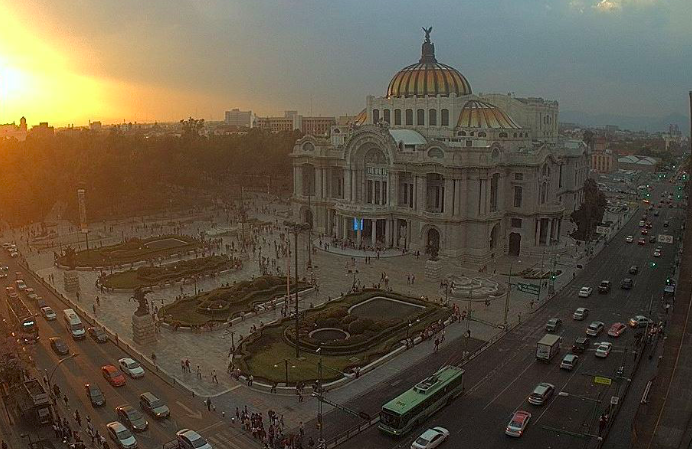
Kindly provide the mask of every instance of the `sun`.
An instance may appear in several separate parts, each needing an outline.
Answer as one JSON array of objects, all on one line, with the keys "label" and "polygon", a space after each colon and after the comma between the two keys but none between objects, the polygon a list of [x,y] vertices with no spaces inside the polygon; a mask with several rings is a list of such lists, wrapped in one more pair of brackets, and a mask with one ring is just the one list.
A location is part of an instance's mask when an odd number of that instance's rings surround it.
[{"label": "sun", "polygon": [[26,82],[29,75],[25,72],[17,68],[10,65],[4,61],[2,56],[0,56],[0,98],[3,101],[15,101],[21,98],[27,86]]}]

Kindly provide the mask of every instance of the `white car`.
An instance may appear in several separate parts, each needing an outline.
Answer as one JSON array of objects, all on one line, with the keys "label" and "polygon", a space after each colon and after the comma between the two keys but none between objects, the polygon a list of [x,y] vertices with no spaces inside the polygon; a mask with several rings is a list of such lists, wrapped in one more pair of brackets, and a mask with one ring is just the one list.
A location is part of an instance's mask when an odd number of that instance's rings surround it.
[{"label": "white car", "polygon": [[13,258],[17,258],[19,256],[18,252],[10,252],[10,257]]},{"label": "white car", "polygon": [[586,298],[590,296],[592,294],[593,290],[591,287],[585,287],[587,286],[580,288],[578,295],[579,297]]},{"label": "white car", "polygon": [[56,320],[57,317],[55,312],[53,311],[51,307],[47,306],[41,308],[41,312],[44,317],[47,321],[51,321]]},{"label": "white car", "polygon": [[594,321],[587,327],[586,332],[586,334],[590,336],[598,336],[603,330],[605,325],[603,322],[599,321]]},{"label": "white car", "polygon": [[603,342],[599,343],[595,353],[596,357],[603,358],[607,357],[611,351],[612,349],[612,343],[608,342]]},{"label": "white car", "polygon": [[133,449],[137,448],[137,442],[135,438],[132,434],[129,429],[119,422],[115,421],[107,424],[107,431],[110,437],[116,444],[119,448],[124,449]]},{"label": "white car", "polygon": [[626,237],[626,243],[633,243],[634,239],[632,235],[630,235]]},{"label": "white car", "polygon": [[653,256],[659,258],[657,257],[661,257],[661,251],[658,249],[656,249],[655,251],[654,249]]},{"label": "white car", "polygon": [[182,429],[176,433],[176,438],[179,444],[179,449],[212,449],[212,447],[203,437],[193,430],[187,429]]},{"label": "white car", "polygon": [[429,449],[436,448],[444,442],[448,438],[450,434],[448,430],[442,427],[435,427],[427,430],[416,439],[411,445],[411,449]]},{"label": "white car", "polygon": [[586,308],[583,307],[577,308],[573,314],[573,319],[579,321],[583,320],[588,316],[589,312],[590,311]]},{"label": "white car", "polygon": [[122,358],[118,360],[121,370],[127,374],[132,378],[139,378],[143,377],[145,372],[141,365],[137,362],[131,358]]}]

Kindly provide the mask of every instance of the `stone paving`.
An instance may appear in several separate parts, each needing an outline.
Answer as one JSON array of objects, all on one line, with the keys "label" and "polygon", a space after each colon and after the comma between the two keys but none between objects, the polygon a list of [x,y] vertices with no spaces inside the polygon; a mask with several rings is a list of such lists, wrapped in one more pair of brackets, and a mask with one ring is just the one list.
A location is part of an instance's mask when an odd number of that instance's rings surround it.
[{"label": "stone paving", "polygon": [[[286,425],[290,428],[314,418],[316,406],[312,397],[299,404],[293,394],[272,394],[250,388],[228,376],[227,371],[232,338],[236,346],[241,338],[248,335],[251,327],[268,323],[280,316],[280,309],[265,311],[234,324],[230,329],[196,333],[162,328],[156,344],[136,348],[149,360],[154,353],[159,367],[198,396],[215,397],[215,404],[230,411],[246,405],[262,412],[271,408],[285,415]],[[500,333],[505,313],[505,295],[472,298],[448,292],[438,279],[425,279],[425,258],[392,250],[378,259],[373,252],[370,264],[364,263],[363,251],[341,250],[342,255],[320,249],[319,238],[315,238],[312,259],[315,280],[319,288],[301,297],[300,310],[347,292],[355,282],[368,287],[382,282],[382,277],[387,275],[391,289],[405,294],[427,297],[431,300],[456,302],[462,311],[469,309],[474,320],[469,323],[473,338],[487,341]],[[564,237],[564,246],[556,258],[548,254],[543,257],[501,257],[488,267],[487,274],[465,267],[455,260],[442,259],[442,276],[457,279],[474,279],[486,286],[498,285],[501,290],[506,288],[509,272],[517,273],[526,268],[543,266],[546,271],[553,264],[563,272],[554,283],[557,291],[571,281],[577,265],[588,260],[590,251],[599,251],[602,245],[592,249],[576,246],[570,238]],[[81,305],[91,316],[96,310],[96,318],[126,343],[132,345],[132,314],[138,306],[128,298],[132,295],[124,292],[101,293],[95,286],[98,273],[94,271],[80,271]],[[429,354],[432,349],[432,342],[424,342],[357,380],[329,393],[331,399],[342,402],[365,393],[368,389]],[[46,280],[53,274],[55,288],[76,302],[76,295],[65,293],[62,284],[62,271],[52,265],[53,255],[51,250],[31,251],[21,242],[22,252],[33,270]],[[170,232],[174,228],[138,228],[133,222],[104,224],[97,236],[104,245],[120,241],[124,237],[144,237]],[[242,270],[229,272],[197,282],[197,289],[208,291],[223,284],[259,275],[258,253],[251,253]],[[534,296],[513,290],[507,315],[510,325],[537,308],[547,295],[542,294],[539,302]],[[174,301],[177,295],[194,293],[193,285],[175,286],[154,291],[149,297],[157,307]],[[174,226],[176,231],[195,236],[212,226],[207,219]],[[467,325],[453,324],[448,329],[445,344],[460,344]],[[307,260],[307,236],[299,242],[299,277],[304,277]],[[261,234],[263,255],[273,254],[273,240],[278,237],[276,230],[273,235]],[[256,210],[252,215],[260,220],[281,223],[277,215],[266,215]],[[183,373],[180,359],[190,359],[193,373]],[[287,206],[272,205],[271,212],[286,215]],[[227,224],[223,213],[217,213],[213,221],[223,226]],[[75,241],[68,225],[61,225],[59,229]],[[237,244],[236,237],[224,236],[222,248],[233,241]],[[276,262],[285,271],[286,257]],[[95,297],[100,296],[100,306],[95,307]],[[171,218],[161,218],[162,223],[170,222]],[[200,376],[195,372],[200,366]]]}]

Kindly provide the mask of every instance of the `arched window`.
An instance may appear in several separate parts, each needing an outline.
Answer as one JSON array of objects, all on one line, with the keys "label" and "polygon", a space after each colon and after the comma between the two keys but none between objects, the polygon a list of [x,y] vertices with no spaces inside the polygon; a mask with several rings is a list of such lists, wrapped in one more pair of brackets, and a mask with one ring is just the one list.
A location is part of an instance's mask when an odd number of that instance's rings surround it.
[{"label": "arched window", "polygon": [[485,137],[488,135],[484,132],[479,132],[478,135],[478,137]]},{"label": "arched window", "polygon": [[500,134],[499,132],[499,137],[502,138],[507,138],[508,136],[509,135],[505,132],[501,132]]},{"label": "arched window", "polygon": [[391,124],[391,110],[387,109],[385,109],[384,112],[384,121],[389,124]]},{"label": "arched window", "polygon": [[515,139],[517,137],[517,133],[514,133],[513,136]]},{"label": "arched window", "polygon": [[405,116],[406,124],[407,126],[411,126],[414,124],[413,121],[413,110],[411,109],[406,109]]},{"label": "arched window", "polygon": [[421,126],[425,126],[425,111],[422,109],[418,109],[417,112],[417,120],[416,125]]},{"label": "arched window", "polygon": [[458,133],[460,134],[458,135],[462,136],[466,136],[468,134],[464,131],[462,131]]},{"label": "arched window", "polygon": [[449,110],[447,109],[442,109],[441,112],[441,126],[449,126]]},{"label": "arched window", "polygon": [[429,115],[428,126],[437,126],[437,113],[436,109],[430,109],[429,111]]},{"label": "arched window", "polygon": [[379,109],[373,109],[373,124],[377,124],[379,122],[380,118],[380,113]]},{"label": "arched window", "polygon": [[400,126],[401,124],[401,110],[399,109],[395,109],[394,114],[394,125]]}]

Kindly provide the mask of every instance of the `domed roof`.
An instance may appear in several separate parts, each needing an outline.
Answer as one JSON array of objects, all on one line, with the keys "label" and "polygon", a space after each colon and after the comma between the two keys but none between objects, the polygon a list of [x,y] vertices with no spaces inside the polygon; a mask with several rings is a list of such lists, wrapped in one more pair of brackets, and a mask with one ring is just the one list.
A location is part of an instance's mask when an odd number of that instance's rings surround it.
[{"label": "domed roof", "polygon": [[456,69],[447,65],[437,62],[434,51],[434,45],[430,40],[429,34],[432,28],[424,29],[426,33],[425,41],[422,45],[422,55],[418,63],[406,66],[394,75],[389,84],[386,97],[438,96],[436,95],[447,96],[454,94],[459,96],[472,94],[471,86],[465,77]]},{"label": "domed roof", "polygon": [[521,127],[509,116],[502,110],[494,105],[480,100],[471,100],[466,103],[462,109],[456,127],[465,128],[505,129],[520,129]]}]

